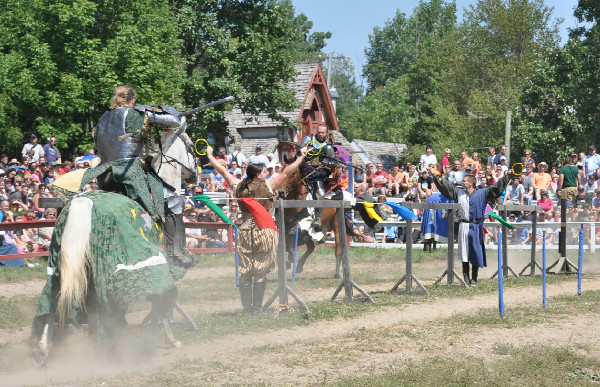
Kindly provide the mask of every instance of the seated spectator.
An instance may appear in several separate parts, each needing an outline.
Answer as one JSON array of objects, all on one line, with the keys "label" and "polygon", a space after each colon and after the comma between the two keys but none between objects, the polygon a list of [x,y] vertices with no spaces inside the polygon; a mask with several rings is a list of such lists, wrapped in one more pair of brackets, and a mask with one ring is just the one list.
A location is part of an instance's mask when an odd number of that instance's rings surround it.
[{"label": "seated spectator", "polygon": [[548,166],[546,162],[541,162],[538,167],[538,172],[533,174],[532,182],[535,189],[535,196],[538,201],[541,199],[541,191],[547,191],[551,186],[552,176],[547,172]]},{"label": "seated spectator", "polygon": [[518,235],[519,243],[522,245],[526,245],[530,243],[531,241],[531,232],[529,228],[527,227],[521,227],[523,228],[518,228]]},{"label": "seated spectator", "polygon": [[532,201],[535,195],[535,189],[533,184],[533,180],[527,178],[523,175],[520,176],[520,181],[523,186],[524,190],[523,199],[523,204],[528,205],[532,205]]},{"label": "seated spectator", "polygon": [[[210,179],[211,191],[214,192],[225,192],[226,190],[225,182],[225,178],[220,174],[214,171],[210,173]],[[219,161],[225,168],[227,165],[225,160],[219,160]]]},{"label": "seated spectator", "polygon": [[591,198],[592,198],[596,195],[595,194],[598,189],[598,182],[596,178],[595,174],[592,174],[588,176],[587,181],[583,186],[585,190],[586,195]]},{"label": "seated spectator", "polygon": [[502,156],[499,158],[499,162],[498,166],[500,166],[503,174],[507,172],[509,169],[509,167],[507,163],[507,159],[506,156]]},{"label": "seated spectator", "polygon": [[[205,230],[205,234],[208,238],[206,244],[206,248],[222,248],[227,246],[223,239],[222,232],[227,230],[211,229]],[[213,211],[209,211],[198,217],[199,221],[214,222],[223,222],[219,219],[217,219],[217,215]]]},{"label": "seated spectator", "polygon": [[427,169],[421,170],[419,175],[417,188],[418,192],[418,199],[421,201],[425,201],[432,193],[433,179],[428,173]]},{"label": "seated spectator", "polygon": [[536,245],[542,245],[543,243],[544,232],[545,233],[546,243],[548,245],[554,245],[553,235],[554,237],[553,229],[549,227],[544,227],[544,223],[549,223],[546,217],[546,212],[543,210],[537,214],[537,219],[538,223],[536,229]]},{"label": "seated spectator", "polygon": [[527,211],[527,210],[522,212],[521,216],[517,218],[517,222],[531,222],[532,220],[532,216],[531,211]]},{"label": "seated spectator", "polygon": [[600,212],[600,190],[598,191],[597,191],[595,196],[592,200],[591,211],[596,212]]},{"label": "seated spectator", "polygon": [[[36,230],[34,237],[34,242],[40,245],[40,249],[48,250],[51,242],[53,231],[53,227],[41,227]],[[53,208],[46,210],[44,214],[44,219],[52,220],[56,220],[57,210]]]},{"label": "seated spectator", "polygon": [[355,232],[357,240],[357,242],[369,243],[373,243],[376,241],[375,236],[375,230],[365,224],[358,227],[358,228]]},{"label": "seated spectator", "polygon": [[373,187],[371,193],[372,196],[381,194],[385,195],[386,191],[387,191],[388,175],[386,171],[384,171],[382,163],[376,163],[376,170],[372,176],[372,181]]},{"label": "seated spectator", "polygon": [[355,194],[357,193],[360,188],[361,193],[367,192],[368,186],[365,180],[366,177],[365,172],[362,168],[353,168],[354,170],[354,188],[355,196],[359,196]]},{"label": "seated spectator", "polygon": [[[348,174],[348,168],[344,167],[343,169],[342,167],[342,171],[340,174],[340,186],[341,186],[343,190],[348,190],[348,185],[350,180],[350,176]],[[276,166],[281,164],[276,164],[275,167],[278,171],[273,173],[273,177],[279,175],[279,171],[281,170],[281,167],[277,168],[279,167]]]},{"label": "seated spectator", "polygon": [[447,179],[457,187],[462,187],[462,182],[465,175],[466,174],[462,167],[462,163],[458,160],[454,160],[452,170],[449,171],[447,175]]},{"label": "seated spectator", "polygon": [[388,175],[388,190],[387,194],[393,197],[400,197],[402,192],[406,191],[406,186],[404,176],[404,172],[400,171],[400,167],[398,165],[394,165]]},{"label": "seated spectator", "polygon": [[542,199],[538,200],[537,205],[541,206],[542,210],[547,212],[553,209],[554,203],[549,197],[548,192],[544,190],[542,191],[541,192],[541,198]]},{"label": "seated spectator", "polygon": [[[208,236],[203,234],[201,229],[197,228],[186,228],[185,232],[186,236],[186,247],[191,248],[205,248],[207,240],[208,240]],[[198,217],[198,213],[192,209],[187,216],[189,222],[196,222]]]},{"label": "seated spectator", "polygon": [[507,186],[506,191],[504,196],[504,200],[503,204],[506,205],[510,204],[515,205],[523,205],[524,192],[524,188],[520,181],[519,177],[512,178],[511,184]]},{"label": "seated spectator", "polygon": [[[588,216],[588,221],[596,223],[594,239],[595,237],[595,243],[596,245],[600,244],[600,224],[599,224],[595,222],[598,222],[598,214],[595,212],[591,212]],[[586,229],[587,233],[586,237],[587,241],[585,243],[589,244],[591,241],[591,237],[590,233],[591,227],[587,227]]]},{"label": "seated spectator", "polygon": [[576,213],[577,212],[588,212],[584,210],[587,208],[585,207],[591,208],[592,200],[592,198],[587,195],[584,186],[579,186],[578,189],[578,193],[574,200],[573,200]]},{"label": "seated spectator", "polygon": [[471,167],[472,170],[475,170],[476,162],[472,158],[468,156],[466,151],[462,151],[461,154],[461,160],[462,170],[466,170],[467,167]]}]

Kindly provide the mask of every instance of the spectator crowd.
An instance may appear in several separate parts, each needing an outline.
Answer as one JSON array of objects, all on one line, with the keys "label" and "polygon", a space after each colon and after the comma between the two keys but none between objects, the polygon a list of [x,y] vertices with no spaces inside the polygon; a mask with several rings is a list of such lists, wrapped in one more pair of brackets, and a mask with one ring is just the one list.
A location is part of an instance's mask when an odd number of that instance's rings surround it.
[{"label": "spectator crowd", "polygon": [[[518,161],[511,163],[506,153],[507,148],[504,144],[499,147],[489,147],[487,159],[475,151],[470,155],[463,150],[458,157],[453,157],[451,149],[445,149],[441,161],[436,155],[432,146],[427,146],[418,163],[407,162],[401,165],[393,165],[387,171],[381,163],[368,163],[364,170],[354,169],[354,189],[355,197],[367,193],[382,202],[388,200],[414,202],[426,202],[429,197],[437,192],[429,167],[440,172],[442,176],[460,188],[465,175],[473,175],[477,180],[477,188],[485,188],[494,184],[514,166],[517,177],[512,179],[509,185],[503,193],[498,204],[511,205],[539,205],[541,210],[538,214],[538,223],[560,222],[560,201],[565,179],[561,180],[561,168],[571,164],[577,169],[573,194],[568,196],[566,213],[569,222],[596,222],[600,214],[600,158],[594,145],[588,145],[588,153],[573,154],[561,165],[550,165],[544,160],[536,160],[531,151],[527,149]],[[542,232],[547,231],[547,244],[558,244],[558,228],[544,227],[542,225],[536,229],[538,235],[531,237],[529,227],[517,227],[517,231],[512,232],[509,238],[510,243],[527,245],[534,241],[541,243]],[[386,227],[376,231],[383,231],[381,242],[406,242],[406,230],[396,227]],[[359,241],[371,242],[376,240],[374,230],[363,225],[359,230]],[[509,221],[520,222],[531,222],[531,214],[526,212],[512,211]],[[496,234],[498,227],[492,227],[486,237],[491,244],[497,242]],[[589,235],[590,229],[586,228],[586,241],[594,236],[596,243],[600,243],[600,227],[597,227],[595,236]],[[420,233],[416,228],[412,234],[414,243],[420,239]],[[384,212],[395,221],[397,217],[388,207]],[[573,231],[568,238],[568,242],[573,242],[577,235]],[[415,210],[416,214],[421,217],[420,210]],[[486,220],[493,223],[495,219],[491,218]]]},{"label": "spectator crowd", "polygon": [[[437,191],[428,167],[441,172],[444,177],[460,188],[465,175],[474,175],[477,180],[477,189],[495,184],[513,166],[506,153],[507,147],[503,144],[499,148],[489,147],[487,157],[475,152],[470,154],[463,150],[457,158],[450,149],[445,149],[441,158],[436,155],[432,146],[427,146],[418,163],[408,162],[385,169],[382,163],[367,163],[363,169],[353,168],[353,187],[349,187],[350,177],[347,167],[341,166],[337,184],[358,196],[367,193],[382,203],[386,200],[424,202]],[[41,208],[39,199],[55,196],[50,187],[56,178],[79,169],[94,167],[100,162],[93,149],[72,160],[63,160],[54,136],[49,137],[45,145],[41,146],[36,135],[31,135],[18,158],[0,154],[0,222],[15,222],[57,218],[57,208]],[[536,159],[530,150],[526,150],[518,161],[523,173],[512,180],[500,199],[503,205],[540,205],[542,210],[538,214],[537,235],[532,236],[528,227],[519,227],[507,235],[511,243],[519,244],[540,243],[542,233],[546,231],[548,244],[558,243],[557,228],[544,228],[543,223],[560,221],[560,200],[562,190],[561,169],[566,165],[550,165],[545,161]],[[600,158],[594,145],[589,145],[587,153],[573,154],[570,161],[577,169],[577,192],[567,203],[568,222],[596,222],[600,214]],[[220,221],[208,207],[193,196],[213,192],[220,193],[227,199],[223,211],[235,223],[239,223],[241,215],[231,189],[221,175],[211,170],[203,170],[199,162],[199,180],[185,188],[185,201],[184,221],[189,222],[215,222]],[[241,179],[245,177],[248,163],[259,162],[267,166],[268,178],[280,174],[282,166],[272,153],[264,154],[261,146],[256,146],[254,155],[246,156],[237,145],[228,155],[224,147],[219,148],[216,158],[235,176]],[[48,248],[52,233],[52,227],[5,232],[4,240],[15,245],[20,253],[41,251]],[[187,228],[186,232],[187,246],[191,248],[225,247],[227,242],[227,229]],[[381,241],[385,243],[405,242],[408,234],[415,242],[420,239],[418,227],[408,233],[402,227],[385,227]],[[377,241],[375,230],[362,226],[356,230],[358,241],[370,242]],[[510,213],[509,222],[526,222],[531,220],[531,213],[514,211]],[[491,225],[486,236],[488,243],[496,243],[498,226]],[[396,220],[397,216],[386,206],[382,206],[385,219]],[[587,239],[593,238],[600,244],[600,227],[596,227],[596,236],[586,234]],[[93,182],[85,190],[97,189],[97,185]],[[574,233],[569,240],[576,238]],[[423,215],[415,210],[418,216]]]}]

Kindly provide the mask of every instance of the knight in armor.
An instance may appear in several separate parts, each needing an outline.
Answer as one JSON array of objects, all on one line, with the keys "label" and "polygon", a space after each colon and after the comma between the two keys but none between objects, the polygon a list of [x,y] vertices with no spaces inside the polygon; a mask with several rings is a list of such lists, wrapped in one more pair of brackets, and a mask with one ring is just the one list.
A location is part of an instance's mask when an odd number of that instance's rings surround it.
[{"label": "knight in armor", "polygon": [[[158,127],[162,132],[163,145],[166,137],[186,124],[185,117],[179,118],[174,108],[161,108],[160,112],[143,105],[136,105],[137,99],[135,90],[128,86],[119,86],[113,92],[111,110],[104,113],[98,122],[95,134],[96,145],[101,162],[99,166],[86,172],[84,181],[96,178],[100,189],[121,193],[140,203],[156,221],[163,226],[169,260],[176,266],[187,268],[192,267],[197,261],[184,249],[185,237],[185,230],[183,219],[184,199],[177,193],[181,185],[181,166],[175,165],[161,166],[161,157],[151,158],[150,151],[151,128]],[[192,143],[184,133],[183,138],[187,140],[186,146]]]},{"label": "knight in armor", "polygon": [[[335,149],[330,139],[328,127],[324,122],[318,125],[316,133],[305,136],[300,144],[300,148],[307,147],[307,151],[306,162],[303,166],[302,175],[307,176],[306,180],[312,197],[317,200],[324,200],[326,193],[326,187],[334,180],[334,176],[337,165],[335,157]],[[321,220],[322,208],[315,208],[313,214],[314,214],[313,227],[316,231],[322,230]]]}]

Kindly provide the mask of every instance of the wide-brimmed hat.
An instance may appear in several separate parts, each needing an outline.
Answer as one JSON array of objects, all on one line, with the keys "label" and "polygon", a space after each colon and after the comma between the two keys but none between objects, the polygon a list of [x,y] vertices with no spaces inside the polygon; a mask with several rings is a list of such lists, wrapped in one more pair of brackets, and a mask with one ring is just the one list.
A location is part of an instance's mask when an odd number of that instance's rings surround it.
[{"label": "wide-brimmed hat", "polygon": [[15,158],[14,158],[10,160],[8,164],[10,165],[15,164],[19,164],[19,161]]}]

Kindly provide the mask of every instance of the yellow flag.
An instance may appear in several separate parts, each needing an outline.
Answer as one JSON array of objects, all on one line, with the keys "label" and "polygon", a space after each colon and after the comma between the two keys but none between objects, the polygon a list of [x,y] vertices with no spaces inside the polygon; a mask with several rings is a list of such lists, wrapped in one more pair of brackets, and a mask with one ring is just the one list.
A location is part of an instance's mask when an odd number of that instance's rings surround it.
[{"label": "yellow flag", "polygon": [[374,209],[374,203],[366,202],[367,201],[363,202],[366,211],[370,218],[377,220],[378,222],[382,222],[383,220],[376,212]]}]

